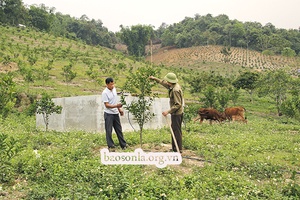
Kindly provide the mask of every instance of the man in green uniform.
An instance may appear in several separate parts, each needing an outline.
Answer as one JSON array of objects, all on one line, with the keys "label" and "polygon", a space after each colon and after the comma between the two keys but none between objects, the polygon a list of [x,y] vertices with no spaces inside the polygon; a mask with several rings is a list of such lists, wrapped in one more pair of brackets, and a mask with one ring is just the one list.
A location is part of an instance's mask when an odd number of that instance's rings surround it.
[{"label": "man in green uniform", "polygon": [[[160,79],[150,75],[149,79],[154,80],[158,83],[167,88],[170,100],[170,109],[163,112],[162,115],[166,116],[171,113],[171,127],[175,136],[180,153],[182,152],[182,132],[181,127],[183,119],[183,103],[184,103],[182,90],[179,84],[178,85],[178,80],[175,74],[173,73],[168,73],[164,78],[163,80]],[[175,143],[173,139],[172,137],[172,151],[177,152]]]}]

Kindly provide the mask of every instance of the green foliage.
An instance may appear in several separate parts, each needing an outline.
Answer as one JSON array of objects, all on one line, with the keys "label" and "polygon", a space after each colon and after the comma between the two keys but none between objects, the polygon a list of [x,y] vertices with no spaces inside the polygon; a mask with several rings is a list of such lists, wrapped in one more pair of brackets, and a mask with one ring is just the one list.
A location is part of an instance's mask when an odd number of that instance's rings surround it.
[{"label": "green foliage", "polygon": [[152,88],[155,84],[149,80],[149,77],[158,75],[159,70],[150,66],[147,67],[141,67],[127,78],[126,82],[123,89],[129,91],[133,92],[133,91],[137,93],[138,98],[137,100],[133,100],[129,103],[126,102],[126,98],[123,93],[121,97],[121,102],[128,111],[133,114],[134,120],[138,123],[140,130],[140,143],[142,147],[142,137],[143,127],[145,123],[151,120],[154,115],[150,110],[150,108],[156,95],[152,93]]},{"label": "green foliage", "polygon": [[100,72],[99,71],[95,69],[93,65],[90,65],[87,71],[86,72],[87,75],[94,81],[95,85],[96,88],[97,82],[99,85],[101,81],[99,77],[100,76]]},{"label": "green foliage", "polygon": [[[19,116],[10,117],[0,123],[0,132],[7,130],[4,138],[5,146],[12,144],[15,153],[8,159],[7,155],[1,152],[0,157],[8,160],[10,164],[6,165],[10,179],[0,183],[2,194],[9,193],[10,198],[37,199],[141,199],[239,199],[299,199],[299,141],[299,123],[281,123],[279,119],[266,116],[250,114],[248,125],[237,123],[214,125],[187,122],[183,129],[183,144],[184,148],[183,161],[180,165],[159,169],[153,166],[129,165],[103,165],[99,160],[99,149],[106,145],[105,134],[94,134],[83,132],[42,132],[34,130],[35,118],[31,118]],[[145,139],[151,148],[157,148],[163,143],[169,144],[170,137],[168,129],[164,128],[159,130],[148,130],[144,132]],[[135,132],[126,132],[126,138],[131,145],[130,152],[138,146],[138,140]],[[189,108],[196,110],[199,104],[190,104]],[[189,151],[193,157],[189,158]],[[17,148],[22,143],[22,148]]]},{"label": "green foliage", "polygon": [[15,174],[14,173],[14,167],[12,163],[12,159],[16,156],[19,151],[21,150],[20,145],[17,140],[16,141],[13,137],[9,137],[7,134],[1,133],[0,133],[0,183],[4,183],[11,182],[13,179]]},{"label": "green foliage", "polygon": [[133,55],[137,57],[141,57],[145,55],[145,46],[150,43],[149,42],[151,38],[153,35],[153,29],[151,26],[135,25],[137,26],[133,26],[130,28],[126,27],[121,27],[120,36],[123,41],[127,46],[127,48],[129,55]]},{"label": "green foliage", "polygon": [[45,68],[47,67],[43,67],[37,71],[37,77],[38,79],[43,81],[43,86],[44,86],[46,81],[50,79],[50,76],[49,69]]},{"label": "green foliage", "polygon": [[247,90],[250,94],[257,86],[257,82],[259,78],[259,74],[254,72],[245,72],[242,74],[232,83],[234,87],[238,88],[239,89],[241,88]]},{"label": "green foliage", "polygon": [[198,112],[198,109],[201,107],[198,105],[192,104],[188,104],[184,106],[184,114],[183,116],[184,120],[183,118],[184,123],[191,122],[192,120]]},{"label": "green foliage", "polygon": [[[283,112],[281,113],[285,115],[288,117],[293,118],[300,119],[300,102],[299,89],[299,85],[297,85],[295,89],[291,92],[291,96],[286,99],[281,105],[280,110]],[[294,83],[297,84],[296,80]]]},{"label": "green foliage", "polygon": [[220,106],[221,110],[223,110],[227,107],[228,103],[231,98],[231,94],[229,89],[224,87],[225,88],[220,88],[217,92],[217,100]]},{"label": "green foliage", "polygon": [[63,72],[60,74],[62,74],[64,78],[66,83],[69,83],[76,77],[77,73],[72,70],[74,63],[71,61],[69,64],[64,66],[63,68]]},{"label": "green foliage", "polygon": [[16,85],[14,81],[13,80],[13,76],[10,72],[9,74],[0,74],[0,114],[3,118],[7,117],[9,113],[12,109],[14,106],[15,100],[16,100],[14,95],[15,95],[16,90],[15,87]]},{"label": "green foliage", "polygon": [[41,7],[31,6],[28,13],[31,21],[30,21],[33,26],[40,30],[45,31],[49,31],[52,22],[50,21],[52,20],[51,16],[48,12],[46,7],[44,6],[46,5],[41,5]]},{"label": "green foliage", "polygon": [[60,114],[62,109],[62,107],[60,106],[55,105],[55,104],[52,100],[50,96],[46,93],[45,92],[42,96],[42,99],[38,100],[36,104],[37,111],[35,111],[39,114],[42,114],[43,116],[46,128],[46,131],[48,131],[49,120],[49,116],[54,113]]},{"label": "green foliage", "polygon": [[207,86],[203,92],[204,97],[200,98],[200,102],[203,102],[204,103],[204,107],[214,108],[218,108],[217,99],[216,88],[210,85],[208,86]]},{"label": "green foliage", "polygon": [[252,100],[252,96],[254,91],[258,86],[259,74],[254,72],[244,72],[244,73],[240,75],[237,79],[233,81],[232,85],[236,88],[239,89],[241,88],[245,90],[249,93],[251,97],[251,102]]},{"label": "green foliage", "polygon": [[35,81],[36,77],[34,73],[35,72],[33,68],[31,67],[27,67],[19,66],[20,70],[20,74],[24,77],[23,78],[27,84],[28,86],[28,91],[26,92],[29,92],[30,84],[31,83],[33,83]]},{"label": "green foliage", "polygon": [[292,49],[288,47],[286,47],[282,50],[281,54],[282,56],[291,57],[295,57],[296,56],[296,52]]},{"label": "green foliage", "polygon": [[21,0],[1,0],[0,3],[0,22],[4,23],[5,24],[16,25],[24,22],[24,18],[26,14],[25,14],[24,10],[25,10]]},{"label": "green foliage", "polygon": [[286,100],[286,98],[289,88],[291,88],[291,77],[283,70],[279,70],[275,71],[271,71],[265,74],[259,81],[259,86],[258,91],[259,95],[269,95],[273,98],[276,103],[276,106],[278,115],[282,114],[281,113],[281,107],[282,103]]},{"label": "green foliage", "polygon": [[292,199],[293,198],[300,198],[300,184],[297,183],[297,172],[295,171],[293,171],[291,177],[292,182],[291,182],[284,187],[282,192],[284,196],[286,196]]},{"label": "green foliage", "polygon": [[272,56],[276,54],[271,50],[265,50],[261,52],[263,53],[261,54],[268,56]]},{"label": "green foliage", "polygon": [[217,87],[223,87],[228,86],[232,83],[230,83],[230,79],[223,76],[218,73],[214,72],[215,71],[211,71],[209,72],[202,72],[199,74],[190,74],[190,76],[184,78],[184,80],[188,82],[190,84],[191,88],[191,93],[199,93],[206,89],[206,87],[210,86]]}]

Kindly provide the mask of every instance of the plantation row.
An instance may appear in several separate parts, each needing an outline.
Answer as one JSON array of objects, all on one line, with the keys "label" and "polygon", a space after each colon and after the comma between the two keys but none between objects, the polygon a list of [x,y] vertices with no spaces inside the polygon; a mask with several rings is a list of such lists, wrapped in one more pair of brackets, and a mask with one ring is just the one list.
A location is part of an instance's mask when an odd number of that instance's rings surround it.
[{"label": "plantation row", "polygon": [[[175,63],[179,66],[187,65],[187,63],[193,63],[199,61],[203,63],[208,62],[214,62],[225,63],[233,65],[243,66],[251,69],[260,71],[267,70],[275,70],[283,68],[289,69],[294,74],[299,66],[299,62],[300,62],[298,58],[294,58],[272,55],[265,55],[256,51],[248,50],[241,48],[237,48],[231,47],[228,55],[221,54],[222,46],[210,46],[201,46],[188,48],[163,50],[158,51],[153,54],[152,59],[155,64],[164,63],[167,65],[174,65]],[[148,56],[148,61],[150,58]]]}]

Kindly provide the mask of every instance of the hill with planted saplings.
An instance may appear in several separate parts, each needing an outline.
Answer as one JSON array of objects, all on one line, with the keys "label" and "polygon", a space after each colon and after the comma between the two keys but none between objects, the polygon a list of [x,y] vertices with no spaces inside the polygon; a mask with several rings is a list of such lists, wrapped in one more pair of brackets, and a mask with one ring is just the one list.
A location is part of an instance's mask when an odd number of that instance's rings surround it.
[{"label": "hill with planted saplings", "polygon": [[[265,55],[259,52],[251,50],[240,48],[232,47],[226,52],[222,52],[224,48],[223,46],[210,45],[206,46],[199,46],[187,48],[164,47],[162,48],[157,47],[153,48],[152,59],[150,55],[146,56],[148,57],[146,59],[158,65],[163,64],[167,66],[178,67],[185,67],[197,70],[208,70],[206,69],[215,70],[214,67],[218,68],[224,66],[227,68],[246,68],[257,71],[272,70],[284,69],[289,71],[292,73],[296,73],[298,68],[300,67],[300,63],[299,58],[295,57],[286,57],[278,55]],[[147,50],[149,55],[150,53],[150,49]]]}]

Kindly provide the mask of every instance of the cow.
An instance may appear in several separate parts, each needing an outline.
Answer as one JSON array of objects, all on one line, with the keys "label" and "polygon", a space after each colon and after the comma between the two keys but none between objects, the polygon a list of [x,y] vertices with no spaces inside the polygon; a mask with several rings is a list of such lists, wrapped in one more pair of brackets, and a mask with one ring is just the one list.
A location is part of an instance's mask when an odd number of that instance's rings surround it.
[{"label": "cow", "polygon": [[210,124],[212,124],[212,121],[216,121],[220,123],[221,122],[225,119],[222,114],[223,113],[221,113],[217,110],[213,108],[200,108],[198,111],[198,117],[193,121],[196,121],[200,119],[200,123],[201,125],[204,119],[209,120],[210,120]]},{"label": "cow", "polygon": [[235,106],[237,107],[229,107],[225,108],[224,113],[223,111],[223,116],[224,116],[226,120],[233,121],[242,121],[246,123],[247,123],[247,120],[245,116],[246,109],[244,107],[240,106]]}]

